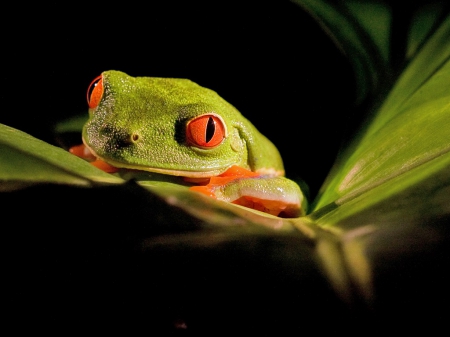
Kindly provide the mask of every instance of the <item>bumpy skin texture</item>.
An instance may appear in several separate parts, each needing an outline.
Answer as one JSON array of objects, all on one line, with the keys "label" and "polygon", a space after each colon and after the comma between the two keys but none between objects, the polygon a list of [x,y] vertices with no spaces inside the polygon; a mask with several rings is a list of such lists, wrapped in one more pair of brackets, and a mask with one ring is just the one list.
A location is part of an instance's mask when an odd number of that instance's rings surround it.
[{"label": "bumpy skin texture", "polygon": [[[83,142],[99,157],[115,166],[152,171],[156,169],[164,170],[166,174],[170,174],[194,177],[207,177],[220,174],[234,164],[255,171],[262,169],[274,170],[283,175],[283,164],[276,147],[233,107],[213,91],[202,87],[186,79],[139,77],[134,78],[117,71],[108,71],[103,73],[104,95],[98,107],[90,111],[90,118],[83,130]],[[206,113],[215,113],[221,116],[227,127],[227,137],[220,145],[212,149],[203,149],[187,144],[185,134],[185,125],[189,120]],[[134,142],[133,137],[139,139]]]},{"label": "bumpy skin texture", "polygon": [[[89,119],[83,129],[83,142],[94,156],[115,167],[141,170],[197,179],[214,177],[222,174],[233,167],[238,167],[251,171],[248,178],[240,176],[234,182],[228,181],[219,187],[210,185],[213,197],[232,202],[246,195],[252,190],[258,199],[274,198],[281,202],[298,204],[299,212],[291,212],[290,215],[302,215],[304,198],[297,184],[283,177],[285,171],[277,148],[231,105],[220,97],[216,92],[198,85],[187,79],[140,77],[132,77],[120,71],[106,71],[101,74],[103,90],[98,104],[89,110]],[[194,118],[206,114],[211,114],[223,122],[224,138],[218,145],[211,147],[204,147],[191,143],[187,134],[187,126]],[[251,172],[258,173],[257,178]]]}]

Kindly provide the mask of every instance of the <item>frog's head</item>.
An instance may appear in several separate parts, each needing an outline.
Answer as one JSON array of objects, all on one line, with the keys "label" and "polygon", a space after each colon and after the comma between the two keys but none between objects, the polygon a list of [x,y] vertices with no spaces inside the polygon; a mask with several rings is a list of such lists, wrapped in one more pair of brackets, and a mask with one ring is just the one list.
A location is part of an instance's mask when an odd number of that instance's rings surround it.
[{"label": "frog's head", "polygon": [[248,153],[247,144],[255,141],[253,132],[247,132],[249,122],[232,106],[211,90],[200,86],[186,79],[139,77],[134,78],[118,71],[105,71],[92,83],[88,92],[89,119],[83,129],[83,141],[95,156],[116,167],[144,170],[167,174],[194,177],[207,177],[220,174],[232,165],[248,167]]}]

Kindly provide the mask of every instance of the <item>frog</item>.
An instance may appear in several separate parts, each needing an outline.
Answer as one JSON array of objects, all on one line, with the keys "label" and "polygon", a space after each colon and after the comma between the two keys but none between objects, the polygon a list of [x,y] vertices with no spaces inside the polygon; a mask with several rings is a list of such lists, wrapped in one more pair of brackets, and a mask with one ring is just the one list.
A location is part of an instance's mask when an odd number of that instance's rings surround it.
[{"label": "frog", "polygon": [[233,106],[214,91],[185,78],[131,76],[119,70],[108,70],[103,72],[91,82],[87,90],[88,118],[82,129],[82,144],[70,148],[71,153],[89,161],[103,171],[114,174],[121,170],[128,170],[180,177],[192,192],[199,193],[215,199],[279,217],[290,218],[306,215],[307,201],[299,185],[286,177],[283,163],[280,153],[273,143]]}]

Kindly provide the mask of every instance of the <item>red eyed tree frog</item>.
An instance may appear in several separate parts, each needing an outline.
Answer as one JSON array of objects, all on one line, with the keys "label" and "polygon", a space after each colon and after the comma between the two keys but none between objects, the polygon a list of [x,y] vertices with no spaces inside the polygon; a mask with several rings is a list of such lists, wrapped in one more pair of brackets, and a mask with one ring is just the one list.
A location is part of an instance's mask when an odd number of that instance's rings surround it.
[{"label": "red eyed tree frog", "polygon": [[141,77],[132,77],[120,71],[105,71],[92,82],[88,90],[89,119],[83,127],[82,135],[83,145],[70,148],[71,152],[86,159],[91,159],[94,165],[108,172],[114,172],[120,169],[132,169],[182,177],[192,185],[190,189],[218,199],[283,217],[297,217],[305,214],[306,201],[298,184],[284,177],[283,162],[276,147],[233,107],[212,90],[200,86],[187,79]]}]

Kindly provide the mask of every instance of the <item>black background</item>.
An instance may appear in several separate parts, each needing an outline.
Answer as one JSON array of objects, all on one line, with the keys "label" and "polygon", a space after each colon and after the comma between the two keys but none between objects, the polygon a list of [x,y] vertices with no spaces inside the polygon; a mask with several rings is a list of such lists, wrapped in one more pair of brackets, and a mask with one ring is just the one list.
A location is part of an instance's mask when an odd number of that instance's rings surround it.
[{"label": "black background", "polygon": [[104,70],[117,69],[134,76],[154,76],[188,78],[217,92],[236,107],[264,134],[278,147],[284,160],[287,175],[292,178],[305,180],[314,196],[332,165],[347,125],[355,120],[352,110],[354,91],[353,74],[348,62],[314,20],[298,6],[288,1],[228,2],[133,2],[116,3],[93,2],[30,4],[23,8],[18,4],[3,9],[2,32],[2,110],[0,122],[24,131],[51,143],[55,142],[51,131],[57,121],[87,112],[85,93],[90,81]]}]

